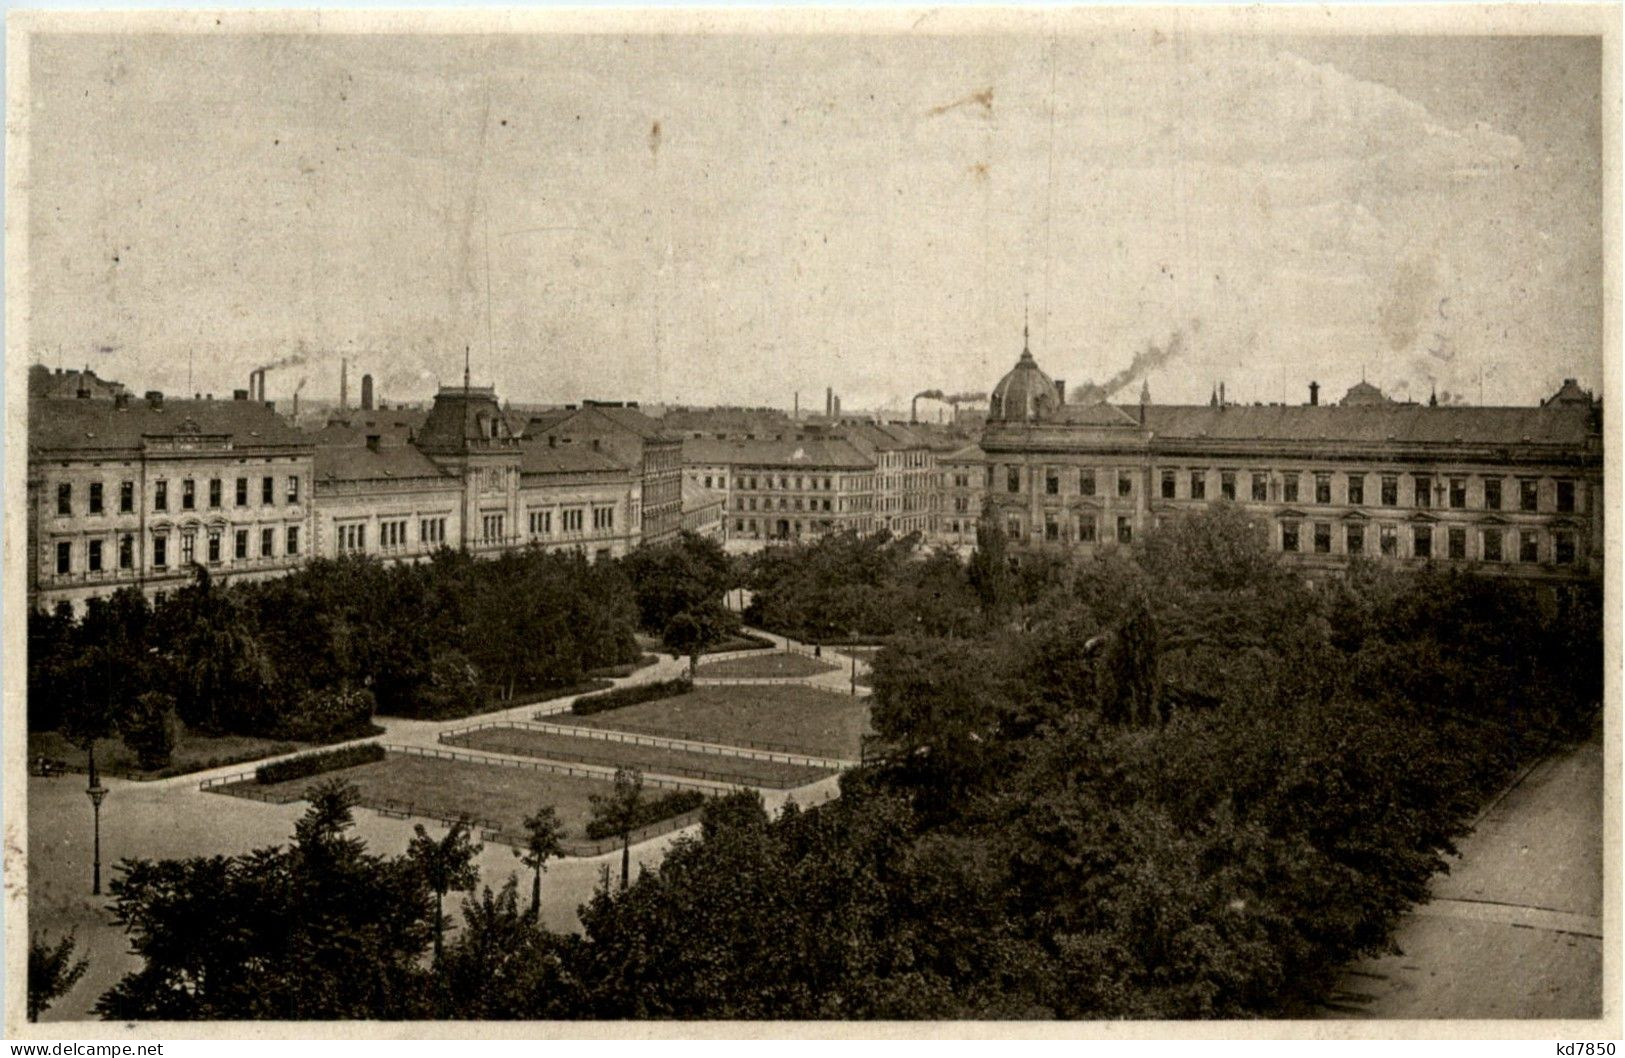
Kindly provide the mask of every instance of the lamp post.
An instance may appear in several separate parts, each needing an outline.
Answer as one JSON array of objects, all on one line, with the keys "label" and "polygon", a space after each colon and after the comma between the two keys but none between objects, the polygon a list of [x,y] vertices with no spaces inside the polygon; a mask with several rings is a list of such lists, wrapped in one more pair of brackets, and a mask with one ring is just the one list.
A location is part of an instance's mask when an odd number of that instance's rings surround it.
[{"label": "lamp post", "polygon": [[99,811],[108,790],[99,783],[96,771],[94,757],[94,747],[92,743],[89,753],[89,784],[86,792],[90,799],[93,807],[93,842],[93,895],[101,895],[101,875]]}]

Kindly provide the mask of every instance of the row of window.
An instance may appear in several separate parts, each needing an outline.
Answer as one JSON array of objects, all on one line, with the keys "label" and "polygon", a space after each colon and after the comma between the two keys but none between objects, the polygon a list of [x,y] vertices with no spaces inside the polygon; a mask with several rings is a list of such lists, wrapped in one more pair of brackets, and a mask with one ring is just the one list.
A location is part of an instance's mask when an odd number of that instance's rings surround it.
[{"label": "row of window", "polygon": [[771,539],[781,539],[800,535],[805,531],[827,532],[832,529],[835,523],[832,519],[804,520],[763,520],[759,523],[757,519],[735,519],[735,532],[757,534],[765,531]]},{"label": "row of window", "polygon": [[[264,527],[259,532],[259,549],[257,557],[251,553],[252,530],[240,529],[233,532],[232,555],[235,561],[245,561],[253,557],[276,558],[276,530]],[[106,570],[105,541],[97,539],[84,541],[83,571],[94,573]],[[204,534],[204,561],[211,566],[223,562],[224,529],[210,528]],[[116,539],[116,568],[120,570],[134,569],[135,535],[126,533]],[[152,569],[168,569],[170,556],[168,532],[155,532],[152,539]],[[59,541],[56,545],[56,573],[64,576],[75,571],[75,542]],[[184,567],[196,561],[198,531],[184,529],[180,534],[180,565]],[[297,557],[300,549],[299,526],[285,528],[283,555]]]},{"label": "row of window", "polygon": [[[1464,509],[1468,506],[1468,476],[1411,474],[1410,505],[1422,509],[1439,508]],[[1301,472],[1282,472],[1274,483],[1268,472],[1250,472],[1248,497],[1255,502],[1305,502],[1300,494]],[[1204,469],[1183,471],[1187,484],[1182,496],[1179,487],[1181,472],[1167,468],[1160,471],[1160,498],[1206,500],[1211,471]],[[1517,482],[1517,510],[1531,512],[1540,511],[1539,478],[1519,478]],[[1401,506],[1401,474],[1378,474],[1379,505],[1385,508]],[[1479,493],[1481,510],[1503,510],[1503,479],[1483,477]],[[1345,473],[1343,499],[1348,505],[1361,506],[1367,502],[1366,473]],[[1554,508],[1558,513],[1573,513],[1576,508],[1576,488],[1573,479],[1555,479]],[[1334,502],[1333,472],[1311,472],[1313,502],[1326,505]],[[1240,472],[1225,470],[1219,472],[1219,497],[1231,500],[1238,499]],[[1077,493],[1084,496],[1097,495],[1097,471],[1091,468],[1077,470]],[[1061,495],[1063,476],[1061,468],[1045,467],[1042,487],[1046,495]],[[1116,493],[1121,497],[1133,496],[1135,471],[1119,470],[1115,472]],[[1010,465],[1006,470],[1006,492],[1022,492],[1022,468]],[[994,484],[994,467],[986,469],[988,488]]]},{"label": "row of window", "polygon": [[[553,510],[537,510],[529,512],[529,534],[534,537],[551,535],[553,531]],[[585,512],[583,508],[566,508],[560,511],[560,531],[566,534],[583,532]],[[615,508],[608,506],[592,508],[592,525],[595,532],[613,531],[615,524]]]},{"label": "row of window", "polygon": [[[834,491],[834,479],[828,476],[784,475],[775,476],[771,475],[735,475],[733,487],[737,490],[758,490],[758,482],[761,489],[829,491]],[[717,488],[725,487],[725,479],[719,476],[715,479]],[[714,479],[710,476],[705,476],[705,487],[710,488]]]},{"label": "row of window", "polygon": [[[57,515],[70,517],[74,512],[74,487],[72,482],[60,482],[57,486]],[[102,514],[105,510],[104,483],[92,482],[87,487],[86,510],[89,515]],[[197,510],[198,495],[197,481],[191,478],[181,479],[180,505],[182,510]],[[135,481],[123,481],[119,483],[118,513],[133,513],[135,504]],[[208,509],[220,509],[223,505],[223,479],[213,477],[206,482]],[[167,511],[169,507],[168,480],[156,479],[154,483],[153,507],[154,511]],[[235,507],[249,507],[250,478],[238,476],[235,480]],[[260,504],[273,505],[275,501],[275,477],[263,476],[260,482]],[[286,480],[286,503],[298,504],[301,489],[299,475],[289,475]]]},{"label": "row of window", "polygon": [[[335,545],[338,553],[361,553],[367,550],[367,523],[363,522],[335,524]],[[410,543],[408,535],[409,518],[393,518],[378,522],[378,545],[381,550],[392,550],[406,547]],[[431,546],[444,543],[446,539],[446,517],[420,518],[418,540],[421,545]]]},{"label": "row of window", "polygon": [[[801,497],[796,497],[792,500],[781,496],[778,500],[777,510],[792,510],[829,511],[833,509],[831,499],[809,498],[805,500]],[[754,511],[758,509],[758,497],[738,496],[736,500],[736,510],[741,511],[749,510]],[[761,502],[761,510],[773,510],[774,506],[772,497],[762,497]]]},{"label": "row of window", "polygon": [[[1489,562],[1515,561],[1523,563],[1541,562],[1540,534],[1533,530],[1513,530],[1511,548],[1507,547],[1507,529],[1485,528],[1478,531],[1477,556],[1469,556],[1469,532],[1466,526],[1446,526],[1443,557],[1461,561],[1473,557]],[[1576,556],[1576,534],[1571,530],[1558,529],[1552,532],[1551,560],[1560,565],[1574,564]],[[1426,559],[1436,557],[1434,551],[1435,526],[1411,526],[1411,557]],[[1367,554],[1367,526],[1346,524],[1343,528],[1344,545],[1342,553],[1355,556]],[[1400,528],[1394,525],[1377,526],[1377,553],[1390,557],[1399,556]],[[1318,522],[1311,525],[1310,549],[1317,554],[1332,554],[1333,527],[1330,523]],[[1293,521],[1281,522],[1281,550],[1294,554],[1303,550],[1300,525]]]}]

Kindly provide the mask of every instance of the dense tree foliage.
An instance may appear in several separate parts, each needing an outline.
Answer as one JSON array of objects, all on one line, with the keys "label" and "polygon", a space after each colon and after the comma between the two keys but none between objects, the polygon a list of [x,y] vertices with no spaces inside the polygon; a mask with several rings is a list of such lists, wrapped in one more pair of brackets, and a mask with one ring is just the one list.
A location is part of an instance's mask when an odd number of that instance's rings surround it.
[{"label": "dense tree foliage", "polygon": [[88,970],[88,959],[75,957],[77,944],[75,935],[71,932],[53,944],[43,933],[30,938],[27,968],[27,1018],[34,1022],[54,1003],[72,989]]}]

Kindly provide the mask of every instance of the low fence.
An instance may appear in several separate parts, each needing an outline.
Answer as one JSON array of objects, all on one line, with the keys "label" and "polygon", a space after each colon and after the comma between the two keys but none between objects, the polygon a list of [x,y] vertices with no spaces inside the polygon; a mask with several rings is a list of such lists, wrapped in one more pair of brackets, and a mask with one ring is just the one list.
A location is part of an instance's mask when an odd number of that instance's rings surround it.
[{"label": "low fence", "polygon": [[[802,754],[801,750],[797,747],[784,744],[731,736],[729,743],[719,743],[704,736],[688,732],[677,731],[658,736],[677,741],[759,750],[790,755]],[[533,715],[534,721],[544,721],[546,717],[559,714],[538,713]],[[577,729],[577,725],[559,724],[571,734]],[[597,730],[609,730],[587,728],[582,724],[582,729]]]},{"label": "low fence", "polygon": [[[613,780],[614,765],[583,766],[536,758],[518,758],[432,747],[387,745],[387,751],[438,759],[447,759],[496,766],[547,772],[602,781]],[[744,784],[736,782],[689,780],[659,776],[644,775],[644,785],[648,787],[696,790],[707,793],[724,793],[746,788]]]},{"label": "low fence", "polygon": [[836,682],[832,677],[842,676],[837,668],[828,672],[809,676],[747,677],[711,676],[700,675],[693,678],[693,685],[697,687],[701,686],[786,685],[801,685],[827,689]]}]

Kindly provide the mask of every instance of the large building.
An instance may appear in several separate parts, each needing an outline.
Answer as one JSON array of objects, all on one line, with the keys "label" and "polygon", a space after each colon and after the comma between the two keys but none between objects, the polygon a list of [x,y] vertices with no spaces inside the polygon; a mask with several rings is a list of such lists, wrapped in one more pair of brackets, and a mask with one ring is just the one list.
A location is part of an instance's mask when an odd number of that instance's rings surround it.
[{"label": "large building", "polygon": [[726,538],[732,544],[744,546],[769,542],[808,540],[833,532],[849,530],[868,532],[876,529],[876,461],[842,438],[814,434],[778,439],[739,440],[689,439],[682,444],[691,479],[702,488],[721,492],[725,506]]},{"label": "large building", "polygon": [[308,438],[284,424],[267,404],[246,400],[167,400],[155,391],[139,401],[119,392],[113,399],[45,399],[29,402],[27,588],[30,600],[49,607],[62,600],[81,608],[86,599],[132,585],[154,595],[190,581],[196,563],[221,579],[275,575],[296,567],[309,554],[313,532],[313,446]]},{"label": "large building", "polygon": [[682,490],[683,462],[681,438],[663,430],[658,422],[643,414],[635,405],[589,401],[579,408],[569,408],[533,415],[523,433],[528,440],[590,448],[605,454],[633,471],[638,485],[638,526],[641,540],[655,544],[675,539],[682,527]]},{"label": "large building", "polygon": [[1513,575],[1561,580],[1600,572],[1603,555],[1602,446],[1599,405],[1571,382],[1539,407],[1467,407],[1393,402],[1363,383],[1339,406],[1320,404],[1316,386],[1302,405],[1154,405],[1143,389],[1140,404],[1068,403],[1027,349],[994,391],[982,442],[987,510],[1019,545],[1084,550],[1131,544],[1166,515],[1220,500],[1234,501],[1266,520],[1271,547],[1309,568],[1336,569],[1357,555],[1406,564],[1457,562]]}]

